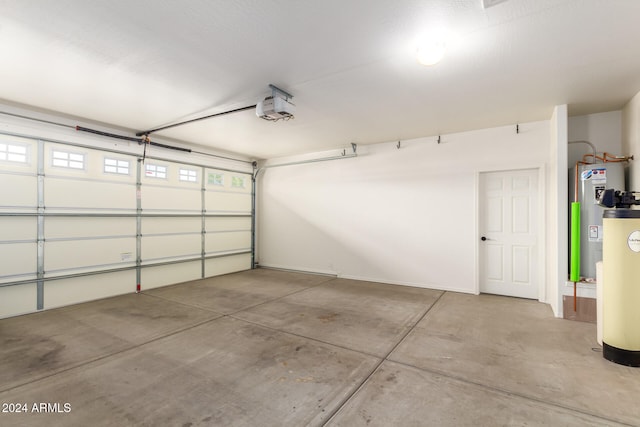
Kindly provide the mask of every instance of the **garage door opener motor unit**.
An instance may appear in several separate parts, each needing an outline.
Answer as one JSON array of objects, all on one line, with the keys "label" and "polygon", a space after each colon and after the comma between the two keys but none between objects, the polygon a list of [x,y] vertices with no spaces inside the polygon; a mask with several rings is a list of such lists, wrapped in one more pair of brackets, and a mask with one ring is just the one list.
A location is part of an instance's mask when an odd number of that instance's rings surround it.
[{"label": "garage door opener motor unit", "polygon": [[294,117],[295,109],[295,105],[289,101],[293,96],[273,85],[268,85],[272,90],[272,95],[257,103],[256,108],[256,115],[261,118],[269,121],[288,120]]}]

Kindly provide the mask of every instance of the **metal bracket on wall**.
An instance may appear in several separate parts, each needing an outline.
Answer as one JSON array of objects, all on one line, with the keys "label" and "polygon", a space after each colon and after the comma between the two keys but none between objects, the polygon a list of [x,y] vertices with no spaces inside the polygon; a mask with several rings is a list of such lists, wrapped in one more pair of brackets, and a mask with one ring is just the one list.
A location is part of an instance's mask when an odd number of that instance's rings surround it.
[{"label": "metal bracket on wall", "polygon": [[[351,147],[354,155],[357,155],[357,144],[355,143],[351,143]],[[343,157],[347,155],[346,153],[346,149],[343,149],[342,154]]]}]

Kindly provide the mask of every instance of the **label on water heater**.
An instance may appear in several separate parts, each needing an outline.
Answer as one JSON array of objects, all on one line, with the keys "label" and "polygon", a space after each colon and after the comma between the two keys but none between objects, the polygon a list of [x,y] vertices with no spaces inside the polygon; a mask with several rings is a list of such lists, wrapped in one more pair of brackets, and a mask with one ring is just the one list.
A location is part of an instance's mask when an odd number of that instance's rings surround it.
[{"label": "label on water heater", "polygon": [[591,180],[593,184],[605,184],[607,180],[606,173],[606,168],[598,168],[596,169],[585,170],[581,174],[581,180],[584,181]]},{"label": "label on water heater", "polygon": [[594,186],[594,196],[593,203],[597,205],[598,205],[600,196],[604,192],[605,188],[605,186],[603,185],[597,185],[599,186]]},{"label": "label on water heater", "polygon": [[636,230],[631,233],[628,238],[628,245],[630,249],[634,252],[640,252],[640,230]]}]

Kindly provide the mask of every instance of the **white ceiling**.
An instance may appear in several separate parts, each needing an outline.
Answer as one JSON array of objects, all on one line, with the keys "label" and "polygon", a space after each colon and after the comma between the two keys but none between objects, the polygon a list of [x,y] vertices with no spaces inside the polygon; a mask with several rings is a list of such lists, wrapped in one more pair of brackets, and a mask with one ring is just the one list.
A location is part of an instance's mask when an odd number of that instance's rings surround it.
[{"label": "white ceiling", "polygon": [[[345,147],[352,142],[365,144],[549,119],[555,105],[568,103],[572,116],[619,109],[640,89],[640,0],[509,0],[484,10],[479,0],[0,0],[0,97],[6,101],[33,106],[137,131],[254,104],[270,94],[270,82],[292,94],[297,110],[294,121],[271,123],[259,119],[249,110],[163,131],[156,135],[260,158],[266,158]],[[414,55],[416,37],[440,26],[456,34],[443,61],[432,68],[417,64]]]}]

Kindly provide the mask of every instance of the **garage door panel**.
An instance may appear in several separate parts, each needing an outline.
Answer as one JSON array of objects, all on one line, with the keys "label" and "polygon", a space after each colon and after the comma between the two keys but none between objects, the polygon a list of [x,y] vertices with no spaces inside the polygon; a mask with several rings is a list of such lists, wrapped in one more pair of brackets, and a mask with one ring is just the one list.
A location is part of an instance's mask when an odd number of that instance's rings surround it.
[{"label": "garage door panel", "polygon": [[66,238],[82,238],[93,237],[116,236],[126,236],[135,237],[136,233],[136,217],[118,217],[114,218],[104,217],[86,217],[82,218],[72,217],[50,217],[46,219],[45,230],[45,239]]},{"label": "garage door panel", "polygon": [[217,258],[209,259],[205,261],[205,275],[208,277],[248,270],[251,269],[251,254],[240,254],[238,255],[228,256]]},{"label": "garage door panel", "polygon": [[0,241],[4,242],[16,240],[32,240],[35,242],[37,238],[37,218],[34,216],[27,217],[9,216],[7,217],[0,217]]},{"label": "garage door panel", "polygon": [[99,239],[71,241],[45,241],[45,273],[66,272],[70,270],[79,270],[121,267],[135,264],[136,238],[130,238]]},{"label": "garage door panel", "polygon": [[146,290],[178,283],[200,279],[202,272],[202,266],[200,261],[188,262],[161,266],[143,267],[141,274],[141,286],[142,290]]},{"label": "garage door panel", "polygon": [[207,192],[206,197],[206,202],[205,207],[207,212],[234,212],[251,213],[251,198],[250,194],[231,193],[219,192]]},{"label": "garage door panel", "polygon": [[2,267],[0,270],[0,280],[6,282],[15,276],[34,276],[37,272],[37,245],[34,241],[33,243],[22,243],[0,244],[0,260],[2,260]]},{"label": "garage door panel", "polygon": [[182,212],[188,213],[201,212],[202,208],[201,197],[201,191],[196,189],[169,188],[165,187],[143,187],[141,191],[141,199],[143,211],[159,211]]},{"label": "garage door panel", "polygon": [[201,189],[202,166],[191,165],[175,162],[152,159],[145,162],[141,180],[143,186],[160,186],[177,187],[185,189]]},{"label": "garage door panel", "polygon": [[210,191],[222,191],[251,192],[251,173],[232,172],[223,170],[207,168],[205,170],[205,188]]},{"label": "garage door panel", "polygon": [[0,198],[3,210],[13,207],[24,208],[37,208],[37,176],[31,176],[8,174],[0,174]]},{"label": "garage door panel", "polygon": [[36,283],[32,284],[25,284],[21,285],[0,287],[0,318],[4,318],[29,313],[37,310],[37,292]]},{"label": "garage door panel", "polygon": [[207,233],[208,232],[222,231],[243,230],[251,230],[251,217],[231,217],[227,218],[221,217],[207,217],[205,223]]},{"label": "garage door panel", "polygon": [[[126,183],[135,184],[137,173],[137,158],[128,154],[107,152],[97,149],[47,142],[44,148],[44,171],[46,176],[65,177],[72,179],[88,179],[96,181],[115,181]],[[114,160],[119,162],[114,170],[106,165],[113,165]]]},{"label": "garage door panel", "polygon": [[251,232],[221,232],[219,233],[208,233],[206,239],[205,244],[206,252],[211,253],[236,250],[245,249],[250,249],[251,245]]},{"label": "garage door panel", "polygon": [[134,270],[99,274],[88,276],[50,281],[45,283],[44,296],[44,308],[47,309],[75,304],[83,302],[135,292],[136,288],[136,274]]},{"label": "garage door panel", "polygon": [[201,253],[202,242],[200,233],[192,235],[151,236],[142,238],[142,261],[158,260],[162,259],[184,257],[195,256],[199,256]]},{"label": "garage door panel", "polygon": [[202,221],[201,217],[193,218],[168,217],[168,218],[151,217],[142,219],[142,235],[168,233],[188,233],[201,232],[202,226]]},{"label": "garage door panel", "polygon": [[57,178],[49,178],[45,180],[45,207],[49,209],[63,209],[72,208],[112,210],[136,210],[136,189],[134,185],[126,185],[117,183],[90,181],[80,181]]}]

